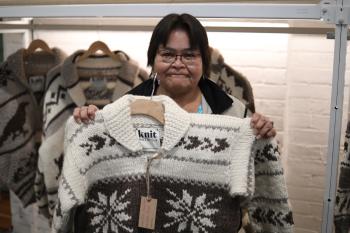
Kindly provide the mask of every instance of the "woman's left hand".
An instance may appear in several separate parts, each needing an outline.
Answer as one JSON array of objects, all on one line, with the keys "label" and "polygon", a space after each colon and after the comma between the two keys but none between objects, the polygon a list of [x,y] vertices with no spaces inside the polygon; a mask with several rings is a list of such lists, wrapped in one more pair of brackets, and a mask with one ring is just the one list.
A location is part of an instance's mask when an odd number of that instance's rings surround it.
[{"label": "woman's left hand", "polygon": [[255,128],[255,132],[257,139],[264,138],[268,138],[273,137],[276,135],[276,131],[274,127],[273,120],[272,122],[269,118],[262,115],[258,113],[254,113],[252,116],[251,121],[251,126],[254,130]]}]

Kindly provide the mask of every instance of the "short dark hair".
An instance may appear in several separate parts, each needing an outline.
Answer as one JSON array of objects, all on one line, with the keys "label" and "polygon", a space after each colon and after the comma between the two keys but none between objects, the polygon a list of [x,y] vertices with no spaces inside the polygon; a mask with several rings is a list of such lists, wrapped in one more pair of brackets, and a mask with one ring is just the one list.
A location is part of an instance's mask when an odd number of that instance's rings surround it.
[{"label": "short dark hair", "polygon": [[210,53],[208,39],[207,34],[204,28],[198,20],[193,16],[189,14],[170,14],[163,17],[160,21],[156,26],[153,31],[150,42],[148,50],[148,61],[147,65],[153,67],[156,54],[159,47],[161,45],[165,46],[168,40],[170,34],[173,30],[178,29],[183,29],[188,35],[190,42],[190,49],[199,49],[201,55],[203,66],[203,73],[208,78],[210,70]]}]

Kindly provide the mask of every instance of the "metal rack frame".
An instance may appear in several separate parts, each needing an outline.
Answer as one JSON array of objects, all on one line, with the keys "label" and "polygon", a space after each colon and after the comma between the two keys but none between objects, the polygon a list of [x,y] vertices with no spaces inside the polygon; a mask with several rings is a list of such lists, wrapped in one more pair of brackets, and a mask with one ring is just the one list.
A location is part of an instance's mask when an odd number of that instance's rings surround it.
[{"label": "metal rack frame", "polygon": [[328,150],[327,173],[325,188],[323,211],[322,233],[332,233],[333,227],[334,204],[337,184],[337,168],[339,159],[339,155],[342,115],[344,90],[346,50],[347,48],[347,33],[350,20],[350,0],[323,0],[318,4],[250,4],[228,3],[189,3],[125,4],[103,4],[81,5],[39,5],[27,6],[23,5],[13,6],[0,6],[0,17],[18,18],[27,17],[41,18],[80,17],[161,17],[169,13],[189,13],[197,17],[204,18],[229,18],[264,19],[303,19],[322,20],[335,26],[335,42],[333,68],[332,93],[330,111],[330,120],[328,142]]}]

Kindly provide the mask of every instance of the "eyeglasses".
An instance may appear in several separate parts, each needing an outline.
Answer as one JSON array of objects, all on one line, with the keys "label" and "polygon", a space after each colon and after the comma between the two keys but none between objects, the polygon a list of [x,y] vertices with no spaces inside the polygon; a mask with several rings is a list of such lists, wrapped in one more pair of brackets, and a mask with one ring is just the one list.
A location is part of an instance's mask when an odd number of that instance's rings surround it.
[{"label": "eyeglasses", "polygon": [[180,57],[180,61],[186,65],[193,65],[197,63],[199,56],[200,58],[200,53],[199,53],[192,51],[186,51],[180,54],[176,54],[175,51],[167,50],[161,50],[157,52],[160,55],[161,59],[162,62],[170,64],[174,63],[176,61],[177,57]]}]

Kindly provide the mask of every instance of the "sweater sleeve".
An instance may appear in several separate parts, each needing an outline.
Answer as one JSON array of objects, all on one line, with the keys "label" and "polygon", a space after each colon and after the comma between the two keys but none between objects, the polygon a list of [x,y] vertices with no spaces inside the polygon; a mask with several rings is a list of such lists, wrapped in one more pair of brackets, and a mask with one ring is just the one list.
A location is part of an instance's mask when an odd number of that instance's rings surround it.
[{"label": "sweater sleeve", "polygon": [[251,200],[247,204],[247,208],[251,227],[255,233],[276,233],[274,232],[283,233],[288,233],[293,232],[293,218],[291,209],[288,200],[288,196],[282,167],[280,159],[280,154],[277,143],[275,139],[259,139],[254,142],[252,153],[254,157],[255,173],[255,190]]},{"label": "sweater sleeve", "polygon": [[347,130],[346,132],[344,146],[345,155],[342,160],[340,166],[340,171],[338,187],[336,195],[335,211],[334,215],[335,233],[347,233],[350,229],[350,180],[349,176],[350,172],[350,155],[349,151],[350,135],[350,122],[348,122]]},{"label": "sweater sleeve", "polygon": [[64,155],[63,150],[63,142],[66,122],[71,115],[75,106],[64,85],[63,77],[60,75],[61,67],[59,66],[52,69],[48,74],[48,82],[44,98],[43,109],[43,132],[42,143],[39,149],[39,155],[36,179],[34,187],[36,195],[36,199],[40,212],[51,220],[57,200],[58,182],[62,169]]},{"label": "sweater sleeve", "polygon": [[86,187],[87,186],[85,176],[81,174],[75,158],[80,156],[76,150],[77,146],[74,142],[74,137],[76,137],[76,132],[79,131],[78,126],[71,117],[71,119],[67,122],[64,143],[64,152],[65,156],[63,166],[62,174],[59,183],[58,195],[58,199],[54,214],[52,226],[52,233],[65,233],[72,232],[73,227],[74,217],[75,208],[83,203],[85,195]]},{"label": "sweater sleeve", "polygon": [[35,183],[34,187],[36,196],[36,200],[39,208],[39,212],[51,220],[53,212],[57,199],[58,181],[61,173],[63,158],[63,148],[64,126],[62,126],[57,132],[49,137],[44,139],[39,149],[39,155],[37,173],[35,179]]}]

